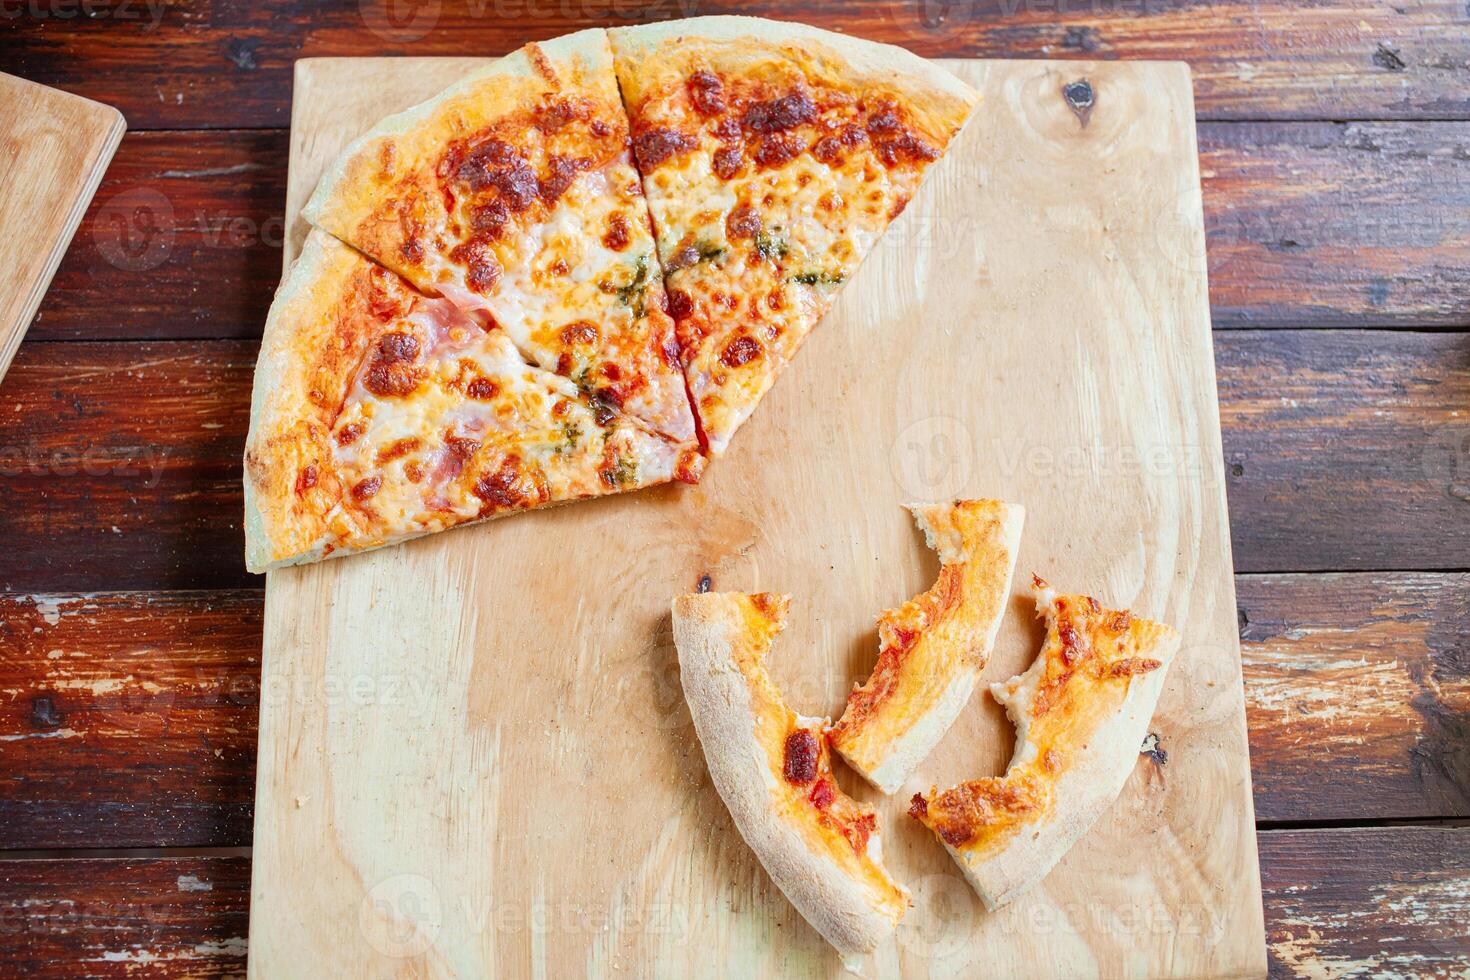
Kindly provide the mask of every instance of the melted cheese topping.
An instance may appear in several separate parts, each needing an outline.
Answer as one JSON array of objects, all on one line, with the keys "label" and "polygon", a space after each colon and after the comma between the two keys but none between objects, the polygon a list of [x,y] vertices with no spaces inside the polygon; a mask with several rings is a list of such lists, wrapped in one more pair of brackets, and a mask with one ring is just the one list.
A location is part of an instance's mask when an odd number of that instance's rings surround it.
[{"label": "melted cheese topping", "polygon": [[1128,611],[1105,610],[1094,598],[1078,595],[1059,596],[1036,578],[1038,613],[1047,616],[1047,635],[1041,651],[1028,671],[990,689],[1017,725],[1017,750],[1005,775],[965,782],[942,793],[915,794],[910,811],[949,845],[971,860],[996,852],[1026,826],[1051,817],[1057,784],[1086,748],[1092,736],[1123,707],[1133,678],[1164,666],[1154,654],[1175,636],[1168,626],[1132,617]]},{"label": "melted cheese topping", "polygon": [[889,92],[824,87],[787,62],[758,77],[724,78],[704,68],[665,86],[631,109],[634,142],[655,227],[692,395],[712,451],[721,451],[893,218],[901,212],[952,132],[922,137]]}]

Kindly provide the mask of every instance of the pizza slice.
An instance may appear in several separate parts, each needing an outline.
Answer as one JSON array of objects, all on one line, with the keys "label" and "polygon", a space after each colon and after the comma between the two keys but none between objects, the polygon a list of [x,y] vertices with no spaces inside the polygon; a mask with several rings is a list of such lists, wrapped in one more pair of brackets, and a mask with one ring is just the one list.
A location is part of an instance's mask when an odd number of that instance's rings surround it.
[{"label": "pizza slice", "polygon": [[852,692],[843,716],[830,733],[833,746],[853,768],[885,793],[894,793],[945,734],[968,700],[989,657],[1009,596],[1024,515],[1023,507],[994,500],[962,500],[950,504],[910,506],[917,523],[942,563],[938,579],[930,589],[896,609],[886,611],[878,618],[879,650],[877,662],[867,681]]},{"label": "pizza slice", "polygon": [[1028,671],[990,689],[1017,729],[1016,747],[1006,775],[969,781],[942,792],[914,795],[909,812],[937,834],[990,910],[1004,905],[1041,880],[1119,795],[1134,767],[1163,684],[1167,667],[1179,647],[1179,636],[1171,627],[1103,608],[1095,599],[1080,595],[1059,596],[1038,577],[1034,581],[1038,612],[1046,617],[1046,637],[1040,653]]},{"label": "pizza slice", "polygon": [[678,442],[694,441],[695,432],[641,183],[629,155],[627,122],[614,76],[606,32],[592,29],[523,48],[411,110],[387,118],[350,146],[325,175],[304,210],[305,218],[412,281],[420,290],[444,296],[467,311],[487,313],[534,364],[572,379],[587,397],[632,415]]},{"label": "pizza slice", "polygon": [[245,459],[246,564],[253,572],[383,545],[528,508],[633,489],[671,480],[697,451],[656,434],[602,402],[585,397],[570,380],[527,364],[502,330],[442,299],[423,295],[395,274],[369,261],[323,232],[314,230],[272,304],[258,361]]},{"label": "pizza slice", "polygon": [[673,627],[684,691],[713,782],[742,835],[780,890],[849,963],[872,950],[895,929],[910,903],[908,893],[884,869],[875,811],[843,794],[833,778],[825,732],[826,720],[801,717],[787,706],[763,662],[775,636],[783,629],[790,598],[771,594],[714,593],[683,595],[673,602]]},{"label": "pizza slice", "polygon": [[914,196],[928,167],[938,159],[978,102],[978,95],[957,78],[905,50],[786,22],[722,15],[610,30],[619,80],[629,115],[634,152],[650,207],[692,398],[710,451],[719,455],[890,223]]}]

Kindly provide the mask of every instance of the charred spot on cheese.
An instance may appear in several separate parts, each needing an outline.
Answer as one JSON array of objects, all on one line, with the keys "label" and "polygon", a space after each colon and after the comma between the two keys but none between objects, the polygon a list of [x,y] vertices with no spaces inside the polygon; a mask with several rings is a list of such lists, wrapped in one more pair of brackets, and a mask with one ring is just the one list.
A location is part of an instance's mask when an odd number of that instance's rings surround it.
[{"label": "charred spot on cheese", "polygon": [[317,485],[319,473],[316,464],[309,464],[300,470],[295,481],[295,492],[298,496],[302,496]]},{"label": "charred spot on cheese", "polygon": [[726,107],[723,85],[718,76],[704,68],[694,72],[688,79],[686,84],[691,103],[697,112],[704,116],[715,116],[725,111]]},{"label": "charred spot on cheese", "polygon": [[894,138],[877,141],[874,148],[880,160],[890,168],[902,163],[931,162],[938,159],[941,154],[940,150],[921,138],[909,132],[904,132]]},{"label": "charred spot on cheese", "polygon": [[505,457],[497,469],[480,477],[475,484],[473,490],[474,494],[484,502],[482,513],[500,509],[508,509],[526,505],[535,493],[534,484],[524,471],[519,457],[512,454]]},{"label": "charred spot on cheese", "polygon": [[559,334],[560,339],[563,344],[569,346],[595,346],[599,339],[599,331],[597,325],[587,320],[578,320],[563,327]]},{"label": "charred spot on cheese", "polygon": [[925,797],[920,793],[915,793],[912,798],[908,810],[909,815],[917,819],[922,819],[928,815],[928,806]]},{"label": "charred spot on cheese", "polygon": [[417,450],[420,445],[420,440],[415,437],[408,437],[397,440],[380,450],[377,456],[377,464],[382,465],[402,457]]},{"label": "charred spot on cheese", "polygon": [[546,204],[554,204],[566,191],[571,185],[580,171],[590,167],[590,161],[585,158],[570,159],[559,155],[552,155],[547,162],[548,170],[547,175],[538,181],[538,195]]},{"label": "charred spot on cheese", "polygon": [[499,391],[499,385],[487,378],[475,378],[466,387],[466,394],[471,399],[488,401],[496,397]]},{"label": "charred spot on cheese", "polygon": [[342,427],[336,435],[336,441],[339,446],[344,447],[351,445],[361,436],[364,430],[364,424],[361,422],[352,422]]},{"label": "charred spot on cheese", "polygon": [[820,749],[816,737],[807,729],[796,729],[787,736],[783,750],[783,776],[788,782],[798,785],[807,785],[816,778]]},{"label": "charred spot on cheese", "polygon": [[636,135],[633,140],[633,153],[640,168],[645,170],[653,168],[672,157],[689,152],[696,146],[696,141],[693,137],[673,129],[660,127],[646,130]]},{"label": "charred spot on cheese", "polygon": [[763,227],[761,215],[756,209],[745,203],[740,203],[733,208],[728,215],[725,223],[727,236],[732,240],[736,240],[749,238],[753,239],[760,235]]},{"label": "charred spot on cheese", "polygon": [[363,380],[364,387],[378,397],[402,397],[412,393],[419,385],[420,373],[412,364],[419,354],[419,342],[413,335],[399,332],[391,332],[383,335],[377,344],[374,357]]},{"label": "charred spot on cheese", "polygon": [[758,340],[747,335],[740,335],[730,341],[722,351],[720,357],[720,362],[728,368],[734,369],[744,365],[762,356],[763,350],[762,346]]},{"label": "charred spot on cheese", "polygon": [[510,218],[509,209],[503,201],[496,199],[484,204],[478,205],[471,211],[471,227],[476,234],[493,240],[501,237]]},{"label": "charred spot on cheese", "polygon": [[454,177],[474,191],[495,190],[510,210],[519,213],[529,208],[539,195],[540,185],[528,162],[513,145],[492,137],[473,146],[460,155],[457,149],[450,150]]},{"label": "charred spot on cheese", "polygon": [[373,475],[358,482],[351,489],[351,494],[354,500],[363,502],[375,496],[381,487],[382,481],[381,476]]},{"label": "charred spot on cheese", "polygon": [[559,97],[548,94],[545,102],[533,112],[534,126],[545,133],[559,132],[572,122],[588,120],[592,116],[594,105],[592,101],[584,97]]},{"label": "charred spot on cheese", "polygon": [[729,180],[738,174],[743,162],[743,150],[737,146],[725,146],[715,151],[712,157],[712,171],[722,179]]},{"label": "charred spot on cheese", "polygon": [[1161,661],[1149,658],[1127,658],[1109,663],[1105,670],[1105,677],[1116,679],[1131,677],[1135,675],[1147,673],[1157,669],[1162,666]]},{"label": "charred spot on cheese", "polygon": [[798,89],[781,97],[751,104],[745,109],[741,121],[745,128],[757,133],[775,133],[790,130],[813,120],[817,113],[816,106],[811,97],[804,89]]},{"label": "charred spot on cheese", "polygon": [[693,302],[691,298],[686,292],[676,289],[670,289],[667,294],[668,298],[668,311],[675,320],[687,319],[693,311]]},{"label": "charred spot on cheese", "polygon": [[627,247],[631,240],[630,232],[625,215],[620,210],[611,214],[608,221],[608,228],[602,239],[604,245],[612,251],[621,251]]},{"label": "charred spot on cheese", "polygon": [[477,239],[472,239],[456,246],[450,253],[450,258],[466,267],[465,283],[467,287],[476,292],[485,295],[492,291],[501,276],[502,268],[497,258],[485,242]]},{"label": "charred spot on cheese", "polygon": [[784,134],[778,133],[767,136],[761,140],[754,153],[754,159],[760,166],[771,168],[782,166],[792,160],[807,148],[808,143],[805,137],[798,134]]}]

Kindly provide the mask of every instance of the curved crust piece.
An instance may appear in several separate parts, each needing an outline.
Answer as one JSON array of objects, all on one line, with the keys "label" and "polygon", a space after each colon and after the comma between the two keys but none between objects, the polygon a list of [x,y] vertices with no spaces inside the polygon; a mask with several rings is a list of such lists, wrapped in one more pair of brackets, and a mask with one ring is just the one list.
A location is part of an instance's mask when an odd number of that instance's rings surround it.
[{"label": "curved crust piece", "polygon": [[933,587],[900,607],[883,613],[878,620],[880,648],[876,665],[868,680],[852,692],[844,715],[831,732],[832,745],[852,767],[885,793],[894,794],[944,735],[970,697],[987,662],[1008,600],[1024,517],[1023,507],[994,500],[964,500],[942,505],[909,505],[930,546],[938,552],[942,568]]},{"label": "curved crust piece", "polygon": [[833,780],[824,732],[825,719],[802,718],[786,706],[763,663],[775,635],[783,628],[789,598],[770,594],[713,593],[681,596],[673,602],[673,626],[685,694],[714,784],[744,838],[785,896],[851,965],[890,935],[909,905],[908,892],[892,880],[882,865],[881,844],[874,811],[844,795]]},{"label": "curved crust piece", "polygon": [[349,146],[324,176],[303,212],[309,221],[404,276],[425,292],[441,294],[466,310],[487,312],[534,364],[567,377],[678,442],[694,442],[695,433],[641,183],[628,152],[628,132],[605,31],[600,28],[528,45],[410,110],[387,118]]},{"label": "curved crust piece", "polygon": [[1034,581],[1039,615],[1046,616],[1047,634],[1041,652],[1028,671],[990,689],[1017,728],[1016,749],[1005,776],[969,781],[942,793],[914,794],[910,813],[935,831],[989,909],[1001,907],[1040,881],[1115,800],[1133,771],[1170,662],[1179,648],[1179,634],[1169,626],[1133,617],[1126,611],[1107,610],[1089,596],[1059,596],[1038,577]]},{"label": "curved crust piece", "polygon": [[664,482],[682,468],[703,460],[693,449],[682,449],[620,414],[587,402],[571,381],[528,365],[501,331],[470,317],[446,300],[422,295],[393,273],[372,263],[320,230],[313,230],[271,306],[256,371],[244,473],[247,565],[253,572],[371,548],[515,511]]},{"label": "curved crust piece", "polygon": [[690,390],[711,453],[720,454],[890,223],[918,190],[924,174],[963,126],[979,96],[951,74],[901,49],[795,24],[744,17],[706,17],[610,31],[617,73],[629,115],[631,136],[654,224]]}]

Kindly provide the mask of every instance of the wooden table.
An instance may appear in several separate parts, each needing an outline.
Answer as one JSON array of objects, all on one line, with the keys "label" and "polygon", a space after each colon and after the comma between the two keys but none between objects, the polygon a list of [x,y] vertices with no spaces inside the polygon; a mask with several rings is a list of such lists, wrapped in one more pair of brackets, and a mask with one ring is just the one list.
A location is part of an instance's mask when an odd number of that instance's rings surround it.
[{"label": "wooden table", "polygon": [[1462,973],[1470,969],[1470,372],[1470,15],[1464,3],[1110,0],[1093,4],[1044,0],[731,4],[622,0],[390,3],[114,4],[91,6],[48,0],[0,7],[0,69],[119,106],[131,129],[0,392],[0,862],[0,973],[235,974],[244,968],[257,704],[290,693],[259,689],[262,582],[241,565],[239,466],[257,338],[279,269],[292,60],[307,55],[492,53],[581,27],[695,13],[745,12],[790,17],[904,44],[926,55],[1185,59],[1195,70],[1219,382],[1271,964],[1280,974]]}]

